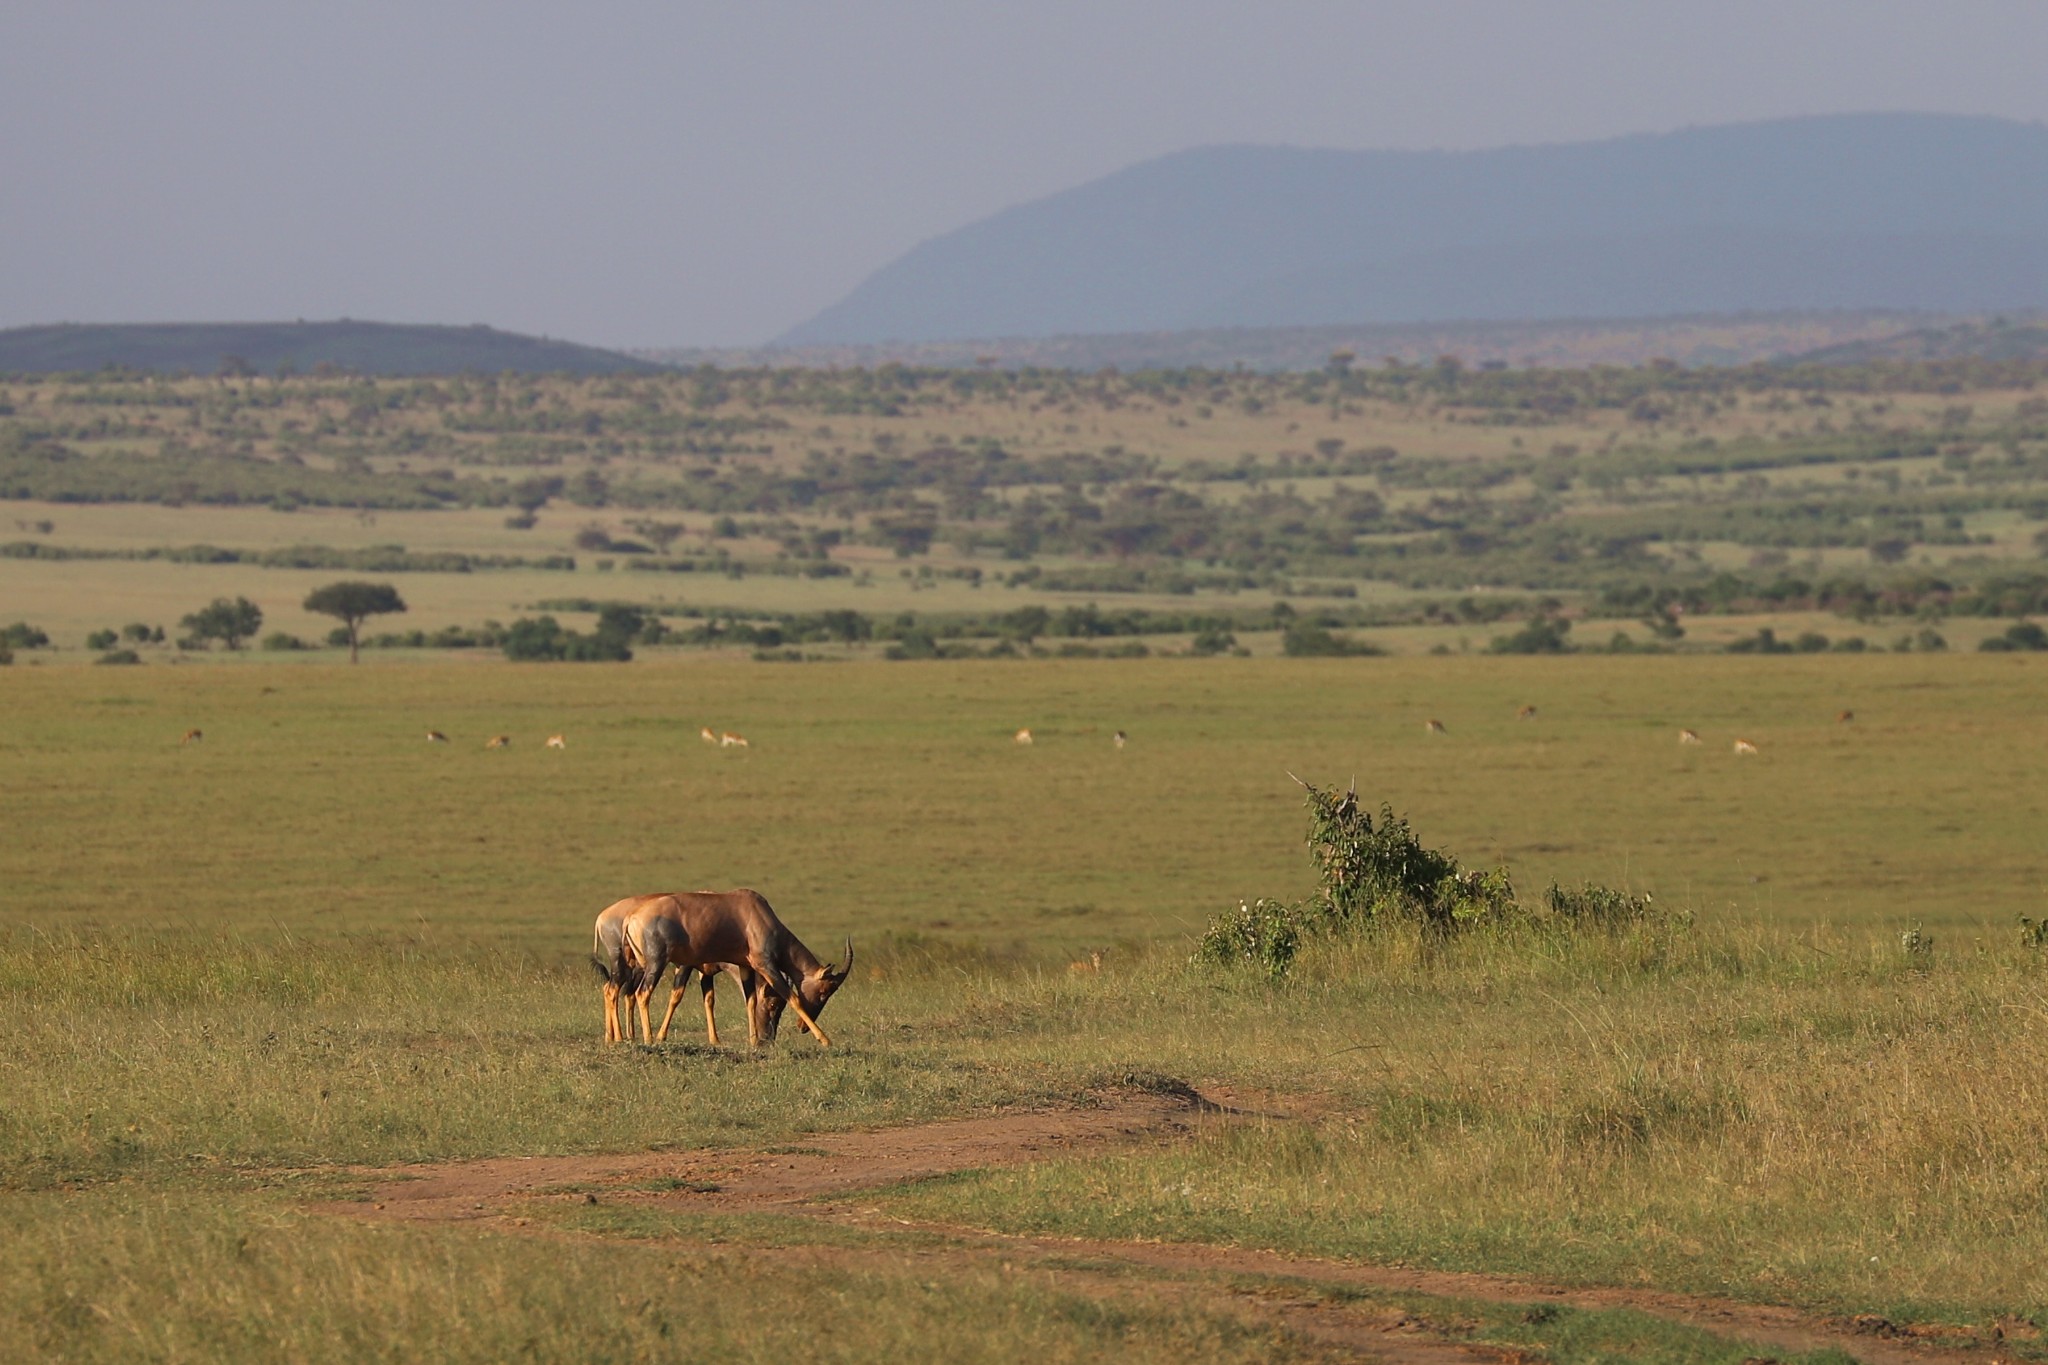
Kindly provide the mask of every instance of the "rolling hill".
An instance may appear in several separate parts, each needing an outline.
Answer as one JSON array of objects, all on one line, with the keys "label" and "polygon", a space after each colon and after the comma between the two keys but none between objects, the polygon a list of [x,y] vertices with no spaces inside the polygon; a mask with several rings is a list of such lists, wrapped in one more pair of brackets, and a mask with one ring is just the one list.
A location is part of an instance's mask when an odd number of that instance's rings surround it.
[{"label": "rolling hill", "polygon": [[1164,156],[924,242],[781,339],[788,345],[1547,317],[1600,318],[1812,309],[1898,309],[1957,314],[2048,306],[2048,127],[1949,115],[1873,114],[1792,119],[1574,144],[1462,152],[1333,151],[1275,147],[1207,147]]},{"label": "rolling hill", "polygon": [[651,362],[596,348],[476,326],[405,325],[345,320],[331,322],[126,324],[53,324],[0,330],[0,373],[81,372],[113,367],[145,371],[207,374],[242,369],[259,373],[310,372],[322,367],[363,374],[388,375],[515,372],[594,374],[657,369]]}]

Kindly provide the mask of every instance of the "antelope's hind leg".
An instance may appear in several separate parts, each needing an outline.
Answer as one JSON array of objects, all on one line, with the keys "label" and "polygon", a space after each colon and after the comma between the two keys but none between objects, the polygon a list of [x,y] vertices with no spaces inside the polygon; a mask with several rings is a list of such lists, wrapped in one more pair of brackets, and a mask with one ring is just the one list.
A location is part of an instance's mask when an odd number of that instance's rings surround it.
[{"label": "antelope's hind leg", "polygon": [[[691,968],[679,968],[672,985],[671,995],[657,1036],[654,1041],[666,1041],[672,1021],[689,982]],[[706,980],[708,986],[709,976]]]},{"label": "antelope's hind leg", "polygon": [[714,1010],[716,969],[701,971],[701,983],[702,1001],[706,1020],[708,1044],[713,1047],[721,1046],[716,1026]]}]

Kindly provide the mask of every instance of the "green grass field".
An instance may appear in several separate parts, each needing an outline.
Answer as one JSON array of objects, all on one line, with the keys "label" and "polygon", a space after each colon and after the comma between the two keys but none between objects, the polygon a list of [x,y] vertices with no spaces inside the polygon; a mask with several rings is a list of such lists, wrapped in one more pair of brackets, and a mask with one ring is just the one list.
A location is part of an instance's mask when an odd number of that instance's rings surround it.
[{"label": "green grass field", "polygon": [[[500,661],[0,669],[0,1028],[0,1333],[32,1359],[955,1358],[1350,1358],[1321,1319],[1411,1315],[1436,1339],[1554,1360],[1870,1359],[1676,1324],[1637,1304],[1541,1309],[1429,1287],[1366,1291],[1312,1266],[1391,1265],[1792,1305],[1821,1322],[1861,1314],[1965,1329],[2009,1358],[2044,1358],[2028,1320],[2048,1321],[2043,1062],[2048,1060],[2048,955],[2019,941],[2016,917],[2044,918],[2042,663],[2025,655],[1285,659],[513,666]],[[489,1156],[798,1150],[810,1136],[1105,1100],[1138,1085],[1241,1095],[1258,1117],[1200,1122],[1179,1138],[991,1166],[865,1193],[836,1207],[653,1216],[539,1201],[515,1218],[395,1226],[320,1211],[362,1194],[363,1168]],[[1315,948],[1286,983],[1188,965],[1192,936],[1238,899],[1309,890],[1293,773],[1386,801],[1469,865],[1505,864],[1524,893],[1587,879],[1653,891],[1669,919],[1579,940],[1489,934],[1443,945],[1402,933]],[[821,953],[852,935],[861,964],[828,1018],[833,1049],[789,1033],[771,1050],[603,1047],[585,952],[595,911],[631,891],[754,884]],[[1228,1267],[1140,1274],[1113,1256],[1162,1242],[1326,1257],[1282,1282]],[[707,748],[700,726],[747,735],[747,750]]]}]

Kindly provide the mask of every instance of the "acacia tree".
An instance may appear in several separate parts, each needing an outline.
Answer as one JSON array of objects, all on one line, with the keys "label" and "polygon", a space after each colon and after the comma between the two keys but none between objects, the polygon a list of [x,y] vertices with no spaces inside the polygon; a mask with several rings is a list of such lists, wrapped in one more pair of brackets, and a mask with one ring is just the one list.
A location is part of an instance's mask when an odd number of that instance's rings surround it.
[{"label": "acacia tree", "polygon": [[242,640],[253,636],[261,627],[263,616],[261,608],[247,598],[238,596],[234,599],[218,598],[204,608],[181,619],[181,627],[195,640],[220,639],[230,651],[239,649]]},{"label": "acacia tree", "polygon": [[352,664],[357,661],[360,624],[371,615],[404,612],[408,609],[392,585],[355,581],[339,581],[313,591],[302,604],[305,610],[334,617],[343,622],[348,636]]}]

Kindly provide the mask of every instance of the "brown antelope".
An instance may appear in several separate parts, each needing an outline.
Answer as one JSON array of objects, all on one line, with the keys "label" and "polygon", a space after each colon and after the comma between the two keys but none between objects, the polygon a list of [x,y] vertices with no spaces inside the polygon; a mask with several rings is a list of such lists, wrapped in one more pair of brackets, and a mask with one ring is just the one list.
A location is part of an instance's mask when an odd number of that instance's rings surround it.
[{"label": "brown antelope", "polygon": [[749,741],[743,736],[728,731],[720,734],[719,741],[720,747],[749,747]]},{"label": "brown antelope", "polygon": [[1126,733],[1121,730],[1117,730],[1113,736],[1113,741],[1114,747],[1120,750],[1125,747],[1128,741]]},{"label": "brown antelope", "polygon": [[563,734],[558,733],[549,736],[546,740],[544,747],[554,749],[566,749],[566,740]]},{"label": "brown antelope", "polygon": [[1068,969],[1070,974],[1078,974],[1100,973],[1104,956],[1100,950],[1090,952],[1086,958],[1069,962]]},{"label": "brown antelope", "polygon": [[510,741],[510,736],[501,734],[492,737],[486,741],[485,748],[489,750],[508,748]]},{"label": "brown antelope", "polygon": [[[630,996],[638,989],[643,964],[627,947],[626,927],[631,915],[646,898],[631,897],[611,905],[596,918],[591,962],[601,978],[604,1014],[604,1039],[607,1043],[632,1040],[634,1022]],[[708,964],[700,970],[709,1044],[719,1046],[714,1013],[714,980],[720,968],[738,978],[747,1007],[750,1043],[758,1042],[763,1033],[772,1036],[786,1003],[771,992],[759,990],[756,977],[750,969],[732,964]],[[650,1043],[656,1039],[643,1035],[643,1040]],[[675,993],[682,992],[680,978]]]},{"label": "brown antelope", "polygon": [[445,733],[435,730],[430,730],[426,734],[426,740],[430,743],[448,743],[449,741]]},{"label": "brown antelope", "polygon": [[1698,745],[1703,742],[1695,730],[1687,728],[1679,731],[1679,744],[1684,745]]},{"label": "brown antelope", "polygon": [[1440,735],[1447,734],[1446,728],[1440,720],[1430,719],[1425,721],[1425,731],[1429,734]]},{"label": "brown antelope", "polygon": [[181,740],[181,744],[190,744],[204,741],[201,729],[194,728],[186,731]]},{"label": "brown antelope", "polygon": [[1517,720],[1528,720],[1536,718],[1539,710],[1534,704],[1521,706],[1517,712]]},{"label": "brown antelope", "polygon": [[705,744],[716,746],[719,742],[718,737],[708,726],[700,728],[700,738]]},{"label": "brown antelope", "polygon": [[1017,731],[1014,736],[1014,742],[1018,745],[1031,745],[1033,741],[1032,731],[1028,728],[1024,728]]},{"label": "brown antelope", "polygon": [[1853,722],[1855,718],[1855,714],[1853,710],[1844,709],[1840,711],[1837,717],[1837,723],[1849,723]]},{"label": "brown antelope", "polygon": [[[723,893],[703,892],[669,893],[629,898],[621,948],[633,976],[632,1007],[637,1011],[643,1035],[664,1038],[691,971],[729,964],[747,969],[756,979],[757,992],[779,996],[823,1047],[831,1044],[816,1019],[852,970],[853,949],[849,939],[844,963],[836,967],[823,963],[784,926],[763,896],[745,888]],[[672,966],[679,970],[659,1035],[651,1029],[647,1003],[665,970]],[[756,1041],[772,1041],[777,1018],[765,1007],[750,1010],[750,1032]]]},{"label": "brown antelope", "polygon": [[1752,742],[1743,738],[1735,738],[1733,745],[1733,751],[1739,755],[1756,755],[1760,752],[1758,747]]}]

